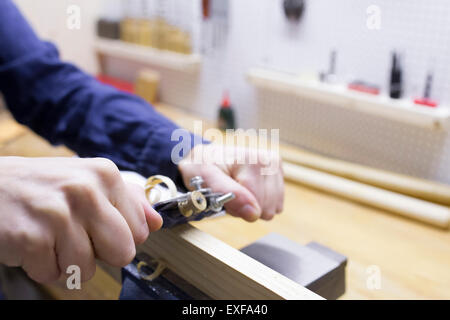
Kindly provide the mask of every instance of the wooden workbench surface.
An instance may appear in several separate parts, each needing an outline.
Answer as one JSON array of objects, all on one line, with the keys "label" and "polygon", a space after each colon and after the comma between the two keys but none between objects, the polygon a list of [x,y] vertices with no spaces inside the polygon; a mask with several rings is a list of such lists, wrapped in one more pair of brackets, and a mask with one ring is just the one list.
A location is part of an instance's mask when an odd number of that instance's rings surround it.
[{"label": "wooden workbench surface", "polygon": [[[450,299],[450,232],[438,229],[375,209],[326,194],[287,182],[284,212],[269,222],[259,221],[252,224],[227,216],[196,222],[195,226],[209,233],[236,248],[242,247],[271,232],[277,232],[301,244],[316,241],[333,249],[348,257],[347,275],[347,291],[343,299]],[[0,155],[41,156],[71,156],[71,152],[63,147],[54,148],[28,130],[17,125],[10,117],[0,116]],[[82,292],[67,294],[68,298],[112,298],[117,296],[120,287],[110,279],[102,271],[87,284]],[[186,128],[192,128],[193,117],[173,108],[158,105],[158,110]],[[371,272],[370,267],[376,265],[381,273],[381,289],[371,289],[367,285]],[[64,290],[53,288],[52,293],[64,297]]]}]

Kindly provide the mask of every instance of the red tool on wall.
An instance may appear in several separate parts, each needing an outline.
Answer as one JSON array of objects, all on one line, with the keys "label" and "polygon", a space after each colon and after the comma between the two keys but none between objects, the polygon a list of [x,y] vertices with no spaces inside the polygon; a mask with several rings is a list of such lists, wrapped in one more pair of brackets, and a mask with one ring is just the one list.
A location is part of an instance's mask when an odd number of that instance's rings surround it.
[{"label": "red tool on wall", "polygon": [[424,93],[423,97],[414,99],[414,103],[419,105],[423,105],[429,107],[437,107],[438,103],[437,101],[430,99],[433,76],[431,72],[427,74],[425,85]]}]

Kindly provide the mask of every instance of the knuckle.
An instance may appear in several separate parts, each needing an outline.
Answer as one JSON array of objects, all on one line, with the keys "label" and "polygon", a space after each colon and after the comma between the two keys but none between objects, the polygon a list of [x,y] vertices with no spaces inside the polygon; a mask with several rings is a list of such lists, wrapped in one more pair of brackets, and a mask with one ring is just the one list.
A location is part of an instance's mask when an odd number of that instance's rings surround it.
[{"label": "knuckle", "polygon": [[56,223],[57,221],[58,226],[63,227],[65,230],[71,223],[71,214],[69,210],[58,210],[57,214],[55,217]]},{"label": "knuckle", "polygon": [[[98,201],[98,190],[90,180],[82,179],[76,179],[78,180],[73,180],[63,186],[62,189],[68,201],[70,209],[74,210],[84,204],[88,204],[92,207],[96,205]],[[63,221],[68,220],[70,221],[70,214],[69,210],[68,210],[59,215]]]},{"label": "knuckle", "polygon": [[238,183],[245,186],[246,185],[247,185],[252,182],[252,180],[251,176],[247,175],[243,176],[241,176],[237,178],[237,182],[240,182]]},{"label": "knuckle", "polygon": [[34,232],[30,230],[26,230],[23,228],[19,228],[13,233],[12,237],[14,237],[15,241],[22,252],[25,256],[33,254],[38,251],[45,250],[50,248],[50,246],[44,238],[38,232]]},{"label": "knuckle", "polygon": [[60,275],[60,273],[56,271],[52,271],[54,272],[36,273],[28,273],[29,276],[35,281],[42,284],[49,284],[59,279]]},{"label": "knuckle", "polygon": [[123,267],[127,265],[132,262],[136,254],[136,249],[133,242],[133,245],[129,246],[127,246],[118,250],[117,254],[113,257],[111,262],[114,266],[119,267]]},{"label": "knuckle", "polygon": [[[236,180],[240,185],[246,188],[248,188],[254,185],[261,185],[262,182],[260,180],[258,175],[246,175],[244,176],[238,177]],[[237,189],[236,191],[238,191]]]},{"label": "knuckle", "polygon": [[142,230],[135,233],[134,235],[134,239],[136,244],[140,244],[144,243],[147,239],[149,235],[149,231],[148,228],[141,228]]},{"label": "knuckle", "polygon": [[268,151],[264,151],[259,154],[259,160],[258,165],[263,167],[270,166],[277,167],[279,168],[282,162],[282,159],[280,155],[274,152]]},{"label": "knuckle", "polygon": [[49,201],[44,202],[40,199],[35,199],[35,201],[30,202],[30,208],[32,212],[37,213],[44,218],[61,227],[67,226],[70,222],[71,218],[69,207],[66,200],[62,197],[54,197]]},{"label": "knuckle", "polygon": [[64,193],[69,196],[78,196],[93,193],[94,189],[92,185],[93,183],[94,182],[88,179],[79,178],[72,180],[68,181],[68,183],[64,184],[61,188]]},{"label": "knuckle", "polygon": [[29,247],[33,250],[34,253],[39,252],[40,254],[44,254],[49,252],[53,250],[53,244],[51,240],[46,236],[38,236],[34,235],[33,237],[32,235],[32,242]]},{"label": "knuckle", "polygon": [[104,158],[95,158],[97,159],[93,159],[94,166],[98,177],[102,180],[103,180],[109,183],[117,181],[120,177],[120,173],[118,168],[116,164],[112,161],[108,159]]},{"label": "knuckle", "polygon": [[81,184],[77,186],[77,188],[79,192],[83,197],[86,201],[93,202],[95,202],[96,198],[96,194],[97,194],[96,190],[94,186],[89,184]]}]

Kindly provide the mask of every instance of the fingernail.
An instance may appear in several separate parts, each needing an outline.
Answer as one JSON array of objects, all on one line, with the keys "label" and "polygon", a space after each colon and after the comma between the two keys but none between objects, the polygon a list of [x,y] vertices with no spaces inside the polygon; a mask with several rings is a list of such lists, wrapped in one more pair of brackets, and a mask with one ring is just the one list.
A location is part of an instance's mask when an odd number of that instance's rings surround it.
[{"label": "fingernail", "polygon": [[238,215],[243,218],[249,220],[256,220],[259,218],[260,214],[259,210],[253,206],[248,204],[246,205],[245,205],[239,210]]},{"label": "fingernail", "polygon": [[161,227],[163,222],[161,217],[151,206],[146,204],[145,206],[144,204],[144,209],[146,213],[146,218],[149,230],[151,232],[159,230]]}]

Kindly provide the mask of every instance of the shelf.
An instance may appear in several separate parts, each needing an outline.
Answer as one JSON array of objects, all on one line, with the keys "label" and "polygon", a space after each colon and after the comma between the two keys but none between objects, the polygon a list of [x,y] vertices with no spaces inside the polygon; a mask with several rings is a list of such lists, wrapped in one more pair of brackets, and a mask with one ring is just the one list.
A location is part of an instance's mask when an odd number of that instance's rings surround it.
[{"label": "shelf", "polygon": [[196,54],[184,54],[163,50],[125,42],[119,40],[101,39],[98,38],[94,46],[96,51],[101,54],[106,56],[129,60],[140,63],[159,66],[174,70],[189,72],[197,72],[201,65],[201,56]]},{"label": "shelf", "polygon": [[248,80],[257,87],[299,96],[328,104],[378,116],[422,127],[430,128],[440,130],[447,130],[450,125],[450,109],[442,106],[435,108],[415,105],[410,101],[405,99],[395,100],[385,96],[373,96],[369,94],[352,91],[341,85],[336,85],[326,84],[316,81],[307,81],[302,79],[298,76],[280,72],[261,69],[251,69],[247,74]]}]

